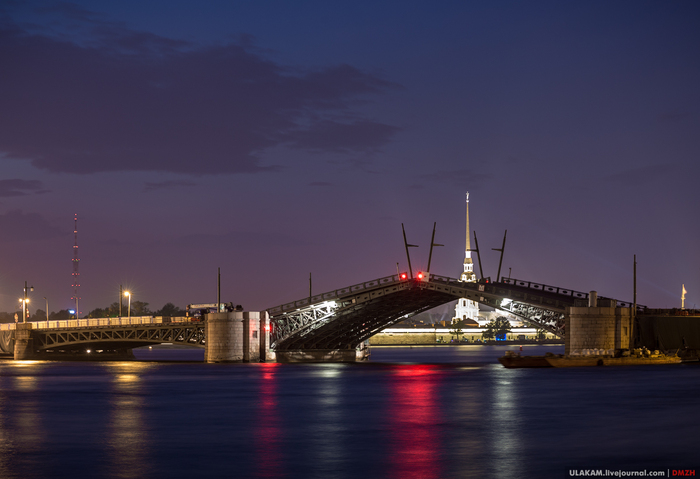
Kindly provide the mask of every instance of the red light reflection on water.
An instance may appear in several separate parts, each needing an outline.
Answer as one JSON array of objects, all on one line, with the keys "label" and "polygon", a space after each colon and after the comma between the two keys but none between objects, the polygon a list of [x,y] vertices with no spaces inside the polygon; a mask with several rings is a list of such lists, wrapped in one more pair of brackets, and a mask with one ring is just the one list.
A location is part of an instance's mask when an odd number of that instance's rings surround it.
[{"label": "red light reflection on water", "polygon": [[438,427],[441,420],[437,393],[440,381],[440,373],[438,367],[427,365],[400,366],[391,378],[390,388],[391,404],[388,414],[392,439],[389,451],[391,466],[389,471],[390,477],[403,478],[436,478],[441,477],[439,452],[441,447]]},{"label": "red light reflection on water", "polygon": [[260,477],[280,477],[283,473],[282,469],[281,430],[280,419],[278,411],[277,391],[278,387],[277,378],[277,371],[278,363],[264,363],[259,366],[263,369],[261,376],[257,420],[257,426],[254,430],[257,460],[256,475]]}]

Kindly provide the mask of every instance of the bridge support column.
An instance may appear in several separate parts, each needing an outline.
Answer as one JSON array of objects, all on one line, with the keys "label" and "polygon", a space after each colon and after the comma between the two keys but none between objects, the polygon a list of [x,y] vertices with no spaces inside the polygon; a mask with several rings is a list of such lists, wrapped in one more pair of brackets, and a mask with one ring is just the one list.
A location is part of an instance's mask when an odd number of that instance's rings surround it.
[{"label": "bridge support column", "polygon": [[267,311],[262,311],[260,314],[259,328],[260,342],[259,348],[260,354],[259,356],[260,362],[275,361],[276,357],[275,353],[270,348],[270,319]]},{"label": "bridge support column", "polygon": [[246,312],[237,311],[225,313],[209,313],[206,318],[205,335],[206,339],[205,350],[205,361],[210,363],[221,362],[258,362],[260,357],[260,343],[259,336],[260,312]]},{"label": "bridge support column", "polygon": [[36,356],[34,348],[34,342],[31,334],[32,332],[32,323],[17,323],[15,331],[14,358],[16,360],[30,360],[35,358]]},{"label": "bridge support column", "polygon": [[587,355],[614,355],[617,350],[629,348],[631,329],[631,308],[617,308],[615,300],[598,300],[598,306],[580,307],[572,307],[568,310],[566,323],[565,353],[572,356]]}]

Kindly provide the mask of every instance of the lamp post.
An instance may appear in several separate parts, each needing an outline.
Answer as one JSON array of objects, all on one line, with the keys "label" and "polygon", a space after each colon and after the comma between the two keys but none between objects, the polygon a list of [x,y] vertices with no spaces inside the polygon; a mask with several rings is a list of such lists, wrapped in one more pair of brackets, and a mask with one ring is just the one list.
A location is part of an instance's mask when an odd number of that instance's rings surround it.
[{"label": "lamp post", "polygon": [[[23,303],[23,323],[26,323],[27,309],[27,304],[29,300],[27,296],[27,291],[28,287],[27,285],[27,281],[25,281],[24,290],[24,298],[19,300]],[[33,286],[29,287],[30,291],[31,291],[35,290],[34,289]]]},{"label": "lamp post", "polygon": [[129,291],[125,291],[123,295],[128,297],[128,318],[130,321],[130,309],[131,295]]},{"label": "lamp post", "polygon": [[48,303],[48,299],[45,297],[44,297],[46,305],[46,316],[47,326],[48,328],[49,316]]}]

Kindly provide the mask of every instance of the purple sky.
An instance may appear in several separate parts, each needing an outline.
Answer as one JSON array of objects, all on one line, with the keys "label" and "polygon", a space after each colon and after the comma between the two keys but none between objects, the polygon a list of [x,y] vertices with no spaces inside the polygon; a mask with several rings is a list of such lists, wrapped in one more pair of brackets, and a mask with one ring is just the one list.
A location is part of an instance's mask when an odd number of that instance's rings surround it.
[{"label": "purple sky", "polygon": [[700,305],[699,193],[700,169],[700,4],[693,2],[338,2],[120,1],[26,2],[5,0],[0,11],[0,311],[14,311],[26,280],[35,287],[33,308],[42,307],[47,296],[52,310],[71,308],[73,216],[78,213],[82,313],[116,302],[120,283],[156,310],[169,301],[179,305],[216,300],[216,269],[222,268],[222,298],[256,311],[307,296],[309,271],[317,293],[385,276],[407,269],[400,224],[405,223],[415,270],[426,267],[432,224],[438,222],[432,272],[458,278],[464,253],[464,193],[471,192],[471,226],[478,233],[485,274],[495,278],[503,232],[509,230],[502,272],[514,277],[629,300],[632,296],[632,256],[638,259],[638,302],[654,307],[679,307],[681,283],[687,288],[686,306]]}]

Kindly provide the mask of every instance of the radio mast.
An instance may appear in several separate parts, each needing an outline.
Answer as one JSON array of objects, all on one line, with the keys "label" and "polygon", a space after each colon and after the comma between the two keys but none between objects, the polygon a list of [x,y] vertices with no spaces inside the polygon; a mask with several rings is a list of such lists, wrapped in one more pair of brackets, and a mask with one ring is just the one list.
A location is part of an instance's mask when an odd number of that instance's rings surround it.
[{"label": "radio mast", "polygon": [[79,297],[78,290],[80,285],[79,282],[79,267],[78,244],[77,216],[75,213],[74,222],[74,232],[73,263],[73,282],[72,286],[73,288],[74,294],[71,300],[75,300],[76,319],[80,318],[79,317]]}]

